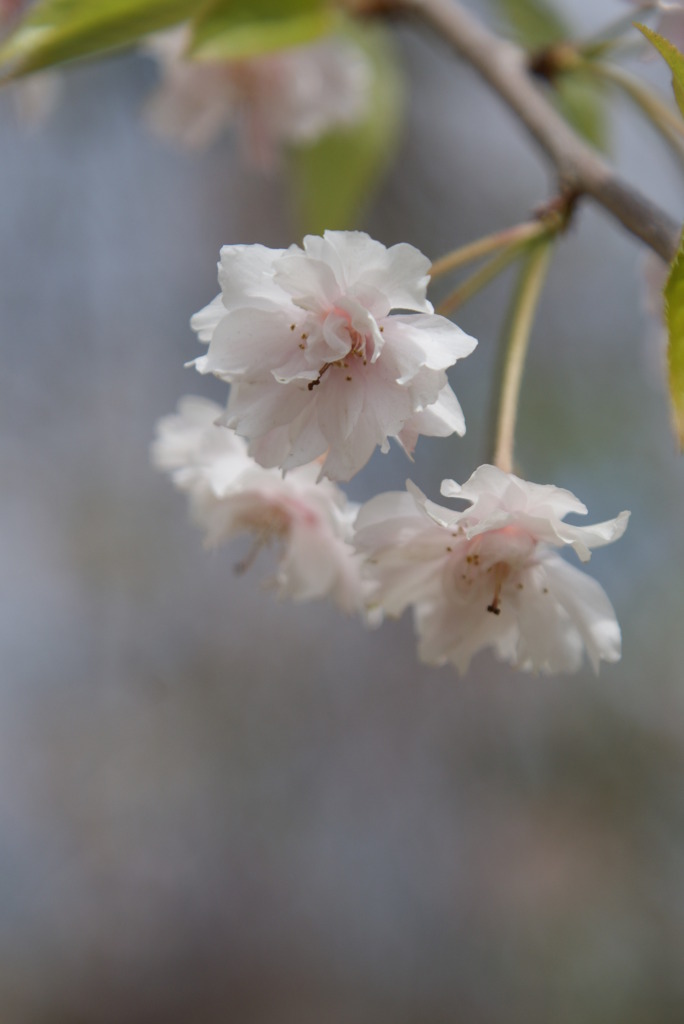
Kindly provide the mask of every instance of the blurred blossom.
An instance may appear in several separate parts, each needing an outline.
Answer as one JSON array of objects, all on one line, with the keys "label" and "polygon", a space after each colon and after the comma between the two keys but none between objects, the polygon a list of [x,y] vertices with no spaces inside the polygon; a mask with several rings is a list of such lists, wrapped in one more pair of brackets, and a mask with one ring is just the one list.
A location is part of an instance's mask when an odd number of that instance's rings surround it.
[{"label": "blurred blossom", "polygon": [[[387,451],[392,436],[410,453],[419,434],[442,437],[466,431],[462,410],[447,380],[446,369],[474,350],[476,341],[444,317],[435,315],[426,294],[431,262],[416,248],[404,242],[388,248],[361,232],[326,231],[323,237],[308,235],[300,246],[274,250],[258,245],[223,246],[219,267],[220,295],[191,321],[201,340],[209,343],[208,354],[194,361],[199,372],[212,373],[232,383],[225,422],[251,441],[250,452],[262,465],[290,469],[326,454],[321,472],[333,479],[348,480],[364,466],[377,446]],[[410,314],[394,314],[392,310],[413,310]]]},{"label": "blurred blossom", "polygon": [[431,502],[409,481],[407,492],[381,494],[363,506],[358,516],[356,544],[367,555],[369,575],[378,582],[374,597],[389,615],[399,615],[412,604],[422,660],[439,665],[449,662],[465,673],[475,652],[492,646],[499,658],[521,669],[553,673],[579,670],[585,648],[595,672],[601,660],[618,661],[621,655],[621,635],[611,603],[598,583],[559,557],[552,548],[571,545],[583,562],[590,558],[590,550],[618,539],[626,528],[629,513],[623,512],[615,519],[586,527],[570,525],[562,521],[568,513],[586,514],[587,509],[571,492],[549,485],[532,484],[493,466],[481,466],[462,487],[449,479],[442,482],[441,494],[470,502],[470,508],[460,513]]},{"label": "blurred blossom", "polygon": [[[12,84],[14,104],[20,119],[25,125],[33,126],[38,125],[51,113],[59,91],[60,85],[58,76],[52,72],[42,72],[24,78]],[[0,39],[4,39],[15,29],[21,18],[32,5],[32,0],[0,0]]]},{"label": "blurred blossom", "polygon": [[188,494],[193,519],[204,529],[207,545],[216,546],[245,531],[254,535],[252,550],[239,569],[247,569],[262,547],[274,541],[280,545],[278,569],[274,584],[279,595],[302,601],[329,596],[346,612],[361,610],[364,604],[359,557],[351,546],[352,525],[359,506],[349,503],[340,488],[328,481],[316,482],[321,467],[316,463],[296,469],[285,477],[277,470],[261,468],[247,453],[245,442],[231,430],[215,423],[222,411],[217,404],[196,396],[187,396],[180,401],[178,414],[163,418],[158,425],[158,435],[151,453],[156,466],[169,472],[175,485]]},{"label": "blurred blossom", "polygon": [[645,12],[655,9],[660,13],[656,26],[656,30],[671,41],[679,50],[684,50],[684,3],[679,0],[661,0],[655,3],[644,3],[639,0],[627,0],[634,6]]},{"label": "blurred blossom", "polygon": [[147,46],[160,65],[161,83],[147,105],[148,120],[156,132],[189,147],[205,147],[218,139],[225,130],[235,124],[238,129],[248,162],[264,170],[269,170],[276,166],[281,149],[288,144],[299,145],[313,142],[330,130],[355,123],[364,115],[371,83],[371,70],[362,51],[346,39],[328,38],[310,45],[270,53],[249,58],[224,61],[196,61],[185,56],[189,38],[187,30],[182,28],[152,38]]}]

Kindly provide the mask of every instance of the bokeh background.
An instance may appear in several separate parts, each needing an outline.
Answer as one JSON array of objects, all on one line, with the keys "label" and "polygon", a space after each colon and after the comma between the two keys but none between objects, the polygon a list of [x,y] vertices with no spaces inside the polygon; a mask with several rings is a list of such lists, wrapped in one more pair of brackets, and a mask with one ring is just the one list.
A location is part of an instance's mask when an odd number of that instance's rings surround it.
[{"label": "bokeh background", "polygon": [[[517,452],[527,477],[571,488],[587,503],[594,521],[633,510],[625,540],[595,555],[590,570],[609,591],[624,629],[623,662],[574,677],[528,678],[481,654],[465,678],[418,664],[409,617],[370,633],[329,606],[278,603],[265,588],[268,558],[241,579],[233,573],[242,545],[207,553],[179,495],[148,463],[155,421],[189,391],[223,399],[224,388],[182,366],[198,353],[187,319],[216,293],[215,262],[222,242],[287,245],[297,236],[281,181],[246,170],[231,138],[200,155],[153,138],[140,116],[157,74],[149,58],[128,54],[68,70],[55,111],[38,129],[20,123],[11,93],[0,95],[0,248],[2,529],[0,536],[3,593],[0,643],[0,1016],[8,1024],[277,1022],[281,1024],[632,1023],[684,1021],[684,527],[684,467],[669,433],[660,327],[643,312],[643,250],[588,201],[558,248],[532,341]],[[399,159],[364,217],[363,227],[387,244],[408,240],[432,257],[488,231],[523,219],[553,188],[546,165],[507,113],[470,71],[424,33],[398,27],[395,35],[410,87]],[[466,440],[421,440],[414,466],[398,451],[375,458],[350,488],[358,500],[413,479],[436,498],[442,476],[463,480],[485,458],[492,367],[511,280],[505,277],[458,316],[481,346],[453,375],[469,426]],[[625,175],[683,218],[682,173],[649,127],[615,99],[612,150]],[[565,0],[569,16],[588,29],[625,10],[619,0]],[[634,66],[665,89],[668,76],[653,62]]]}]

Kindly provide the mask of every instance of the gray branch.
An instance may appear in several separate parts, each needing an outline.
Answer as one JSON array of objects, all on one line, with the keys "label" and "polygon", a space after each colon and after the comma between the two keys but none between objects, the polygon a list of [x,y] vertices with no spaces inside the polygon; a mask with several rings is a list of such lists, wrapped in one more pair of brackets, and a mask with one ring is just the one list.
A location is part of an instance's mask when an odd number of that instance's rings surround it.
[{"label": "gray branch", "polygon": [[555,166],[562,192],[589,195],[632,233],[670,263],[678,249],[681,227],[665,212],[622,180],[611,165],[576,133],[556,110],[528,70],[526,54],[520,47],[494,34],[454,0],[372,0],[364,5],[367,9],[413,16],[428,26],[479,73],[527,129]]}]

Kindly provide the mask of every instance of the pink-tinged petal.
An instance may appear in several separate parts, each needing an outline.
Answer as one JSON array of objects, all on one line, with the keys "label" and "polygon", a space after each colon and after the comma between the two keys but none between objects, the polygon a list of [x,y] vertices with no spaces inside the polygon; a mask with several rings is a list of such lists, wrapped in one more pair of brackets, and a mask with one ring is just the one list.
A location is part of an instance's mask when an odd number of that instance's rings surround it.
[{"label": "pink-tinged petal", "polygon": [[269,312],[251,309],[239,309],[226,313],[213,333],[207,354],[202,363],[203,372],[211,372],[226,378],[238,375],[244,377],[263,377],[270,367],[277,367],[285,363],[290,355],[297,352],[297,324],[291,329],[292,321],[281,311]]},{"label": "pink-tinged petal", "polygon": [[291,299],[299,307],[305,310],[319,312],[326,311],[334,307],[341,294],[341,289],[333,270],[326,262],[311,258],[301,251],[293,252],[289,249],[275,264],[275,282]]},{"label": "pink-tinged petal", "polygon": [[417,520],[420,525],[421,519],[413,495],[407,491],[399,492],[385,492],[371,499],[362,506],[358,513],[355,525],[356,535],[356,541],[363,549],[365,542],[361,532],[379,524],[383,526],[389,525],[390,521],[397,519],[412,522]]},{"label": "pink-tinged petal", "polygon": [[366,423],[361,420],[344,445],[334,450],[329,449],[321,472],[331,480],[348,481],[368,462],[377,444],[377,440]]},{"label": "pink-tinged petal", "polygon": [[252,439],[249,444],[249,454],[261,467],[268,468],[281,467],[288,456],[290,449],[290,433],[288,425],[275,428],[260,436]]},{"label": "pink-tinged petal", "polygon": [[290,440],[290,452],[281,465],[287,470],[303,465],[316,459],[327,450],[327,442],[320,428],[317,417],[315,403],[309,402],[297,418],[289,426]]},{"label": "pink-tinged petal", "polygon": [[442,316],[420,314],[416,315],[400,314],[387,318],[383,323],[384,330],[388,335],[386,341],[391,338],[393,346],[403,345],[413,353],[411,361],[415,361],[416,365],[438,370],[450,367],[459,359],[467,356],[477,347],[477,341],[463,331],[458,326]]},{"label": "pink-tinged petal", "polygon": [[332,313],[325,317],[323,325],[323,337],[326,343],[325,362],[335,362],[347,355],[350,351],[352,343],[349,327],[349,321],[344,315]]},{"label": "pink-tinged petal", "polygon": [[411,414],[411,395],[406,391],[396,391],[381,380],[363,381],[364,397],[362,407],[355,426],[355,433],[359,441],[362,434],[367,435],[367,440],[380,447],[383,452],[388,451],[389,439],[398,436],[404,424]]},{"label": "pink-tinged petal", "polygon": [[549,553],[543,561],[549,590],[566,611],[582,638],[594,670],[598,673],[600,661],[617,662],[621,656],[621,633],[612,604],[598,582],[588,575],[558,556]]},{"label": "pink-tinged petal", "polygon": [[377,321],[370,311],[355,298],[342,297],[338,300],[337,309],[347,314],[349,327],[361,336],[371,340],[372,351],[368,360],[372,363],[378,360],[384,345],[384,338]]},{"label": "pink-tinged petal", "polygon": [[515,650],[514,638],[518,636],[515,618],[510,609],[504,609],[499,616],[491,615],[476,602],[453,598],[445,601],[419,601],[415,608],[415,621],[419,639],[418,651],[420,659],[429,664],[440,665],[450,662],[462,675],[466,672],[474,655],[485,648],[492,646],[500,656],[502,650]]},{"label": "pink-tinged petal", "polygon": [[440,492],[443,496],[466,500],[475,503],[479,497],[487,497],[497,504],[507,490],[509,482],[509,475],[497,467],[485,464],[477,468],[465,484],[461,485],[452,480],[444,480],[441,485]]},{"label": "pink-tinged petal", "polygon": [[221,319],[225,316],[227,311],[220,293],[206,306],[192,316],[190,323],[193,330],[197,333],[199,341],[208,344],[211,340],[214,331]]},{"label": "pink-tinged petal", "polygon": [[318,380],[320,370],[320,362],[314,362],[313,367],[309,352],[296,346],[288,355],[284,362],[271,371],[271,375],[278,384],[290,384],[296,381],[307,382]]},{"label": "pink-tinged petal", "polygon": [[421,510],[431,525],[435,524],[449,531],[452,539],[463,532],[460,525],[461,513],[455,511],[431,501],[411,480],[406,480],[407,491],[413,496],[415,503]]},{"label": "pink-tinged petal", "polygon": [[447,383],[440,393],[436,402],[426,408],[414,414],[406,423],[398,436],[401,443],[409,455],[413,452],[418,436],[425,436],[446,437],[456,433],[460,436],[464,435],[466,429],[464,416],[460,405],[451,387]]},{"label": "pink-tinged petal", "polygon": [[623,511],[616,518],[586,527],[562,523],[557,526],[555,532],[559,540],[572,546],[582,561],[586,561],[590,558],[591,549],[604,546],[620,538],[626,530],[630,515],[629,511]]},{"label": "pink-tinged petal", "polygon": [[322,522],[315,526],[300,522],[294,522],[287,549],[279,567],[278,578],[279,588],[282,596],[292,596],[295,600],[308,601],[330,594],[345,611],[350,612],[359,609],[361,593],[359,566],[352,548],[336,535],[327,523]]},{"label": "pink-tinged petal", "polygon": [[277,385],[268,380],[256,382],[241,382],[231,387],[228,403],[222,422],[234,429],[245,438],[259,437],[278,427],[286,426],[296,419],[309,404],[308,391],[298,385]]},{"label": "pink-tinged petal", "polygon": [[519,632],[515,655],[516,664],[547,673],[574,672],[581,668],[583,652],[582,638],[566,612],[559,604],[549,587],[546,566],[542,563],[525,572],[522,577],[524,589],[512,591],[512,599],[515,603],[515,611]]},{"label": "pink-tinged petal", "polygon": [[337,271],[348,290],[355,294],[357,288],[371,287],[384,296],[390,309],[408,309],[426,312],[432,312],[432,305],[426,298],[431,263],[419,250],[407,243],[400,243],[388,248],[361,232],[348,232],[326,231],[324,237],[329,247],[336,255],[340,269]]},{"label": "pink-tinged petal", "polygon": [[482,507],[487,506],[494,498],[497,503],[511,511],[527,511],[534,515],[537,510],[544,510],[544,514],[551,514],[560,518],[569,513],[587,514],[586,506],[578,500],[572,492],[552,485],[542,485],[526,481],[512,474],[506,473],[495,466],[485,465],[479,467],[461,487],[452,483],[453,489],[449,496],[456,496],[471,501],[474,509],[478,508],[478,502],[482,502]]},{"label": "pink-tinged petal", "polygon": [[218,269],[219,282],[221,286],[223,302],[227,309],[237,309],[245,307],[266,309],[281,308],[288,302],[287,296],[274,280],[275,263],[286,250],[280,249],[271,249],[259,244],[236,244],[221,247]]},{"label": "pink-tinged petal", "polygon": [[387,616],[397,617],[404,613],[406,608],[420,600],[420,596],[426,591],[432,589],[432,582],[435,572],[439,572],[439,564],[435,562],[415,560],[415,562],[402,566],[400,570],[395,571],[384,569],[382,584],[377,586],[373,594]]},{"label": "pink-tinged petal", "polygon": [[354,379],[348,380],[349,375],[343,369],[337,371],[333,373],[328,372],[323,378],[317,390],[316,400],[318,408],[318,416],[322,431],[331,447],[344,444],[356,426],[363,408],[366,390],[361,386],[355,385]]}]

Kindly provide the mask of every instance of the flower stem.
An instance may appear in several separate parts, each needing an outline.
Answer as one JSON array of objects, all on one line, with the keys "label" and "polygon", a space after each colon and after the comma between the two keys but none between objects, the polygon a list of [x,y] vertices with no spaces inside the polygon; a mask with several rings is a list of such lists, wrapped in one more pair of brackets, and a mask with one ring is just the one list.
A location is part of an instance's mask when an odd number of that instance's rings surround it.
[{"label": "flower stem", "polygon": [[508,320],[508,328],[504,337],[505,345],[498,398],[493,463],[505,472],[512,472],[514,465],[514,445],[515,429],[524,364],[534,317],[550,260],[552,236],[539,240],[530,250],[522,269]]},{"label": "flower stem", "polygon": [[433,279],[469,263],[489,255],[497,250],[524,243],[537,237],[545,231],[547,227],[540,218],[536,220],[519,224],[483,237],[456,249],[448,253],[433,263],[430,272]]},{"label": "flower stem", "polygon": [[448,316],[471,298],[504,270],[520,253],[521,246],[511,246],[498,254],[458,285],[436,308],[437,315]]}]

